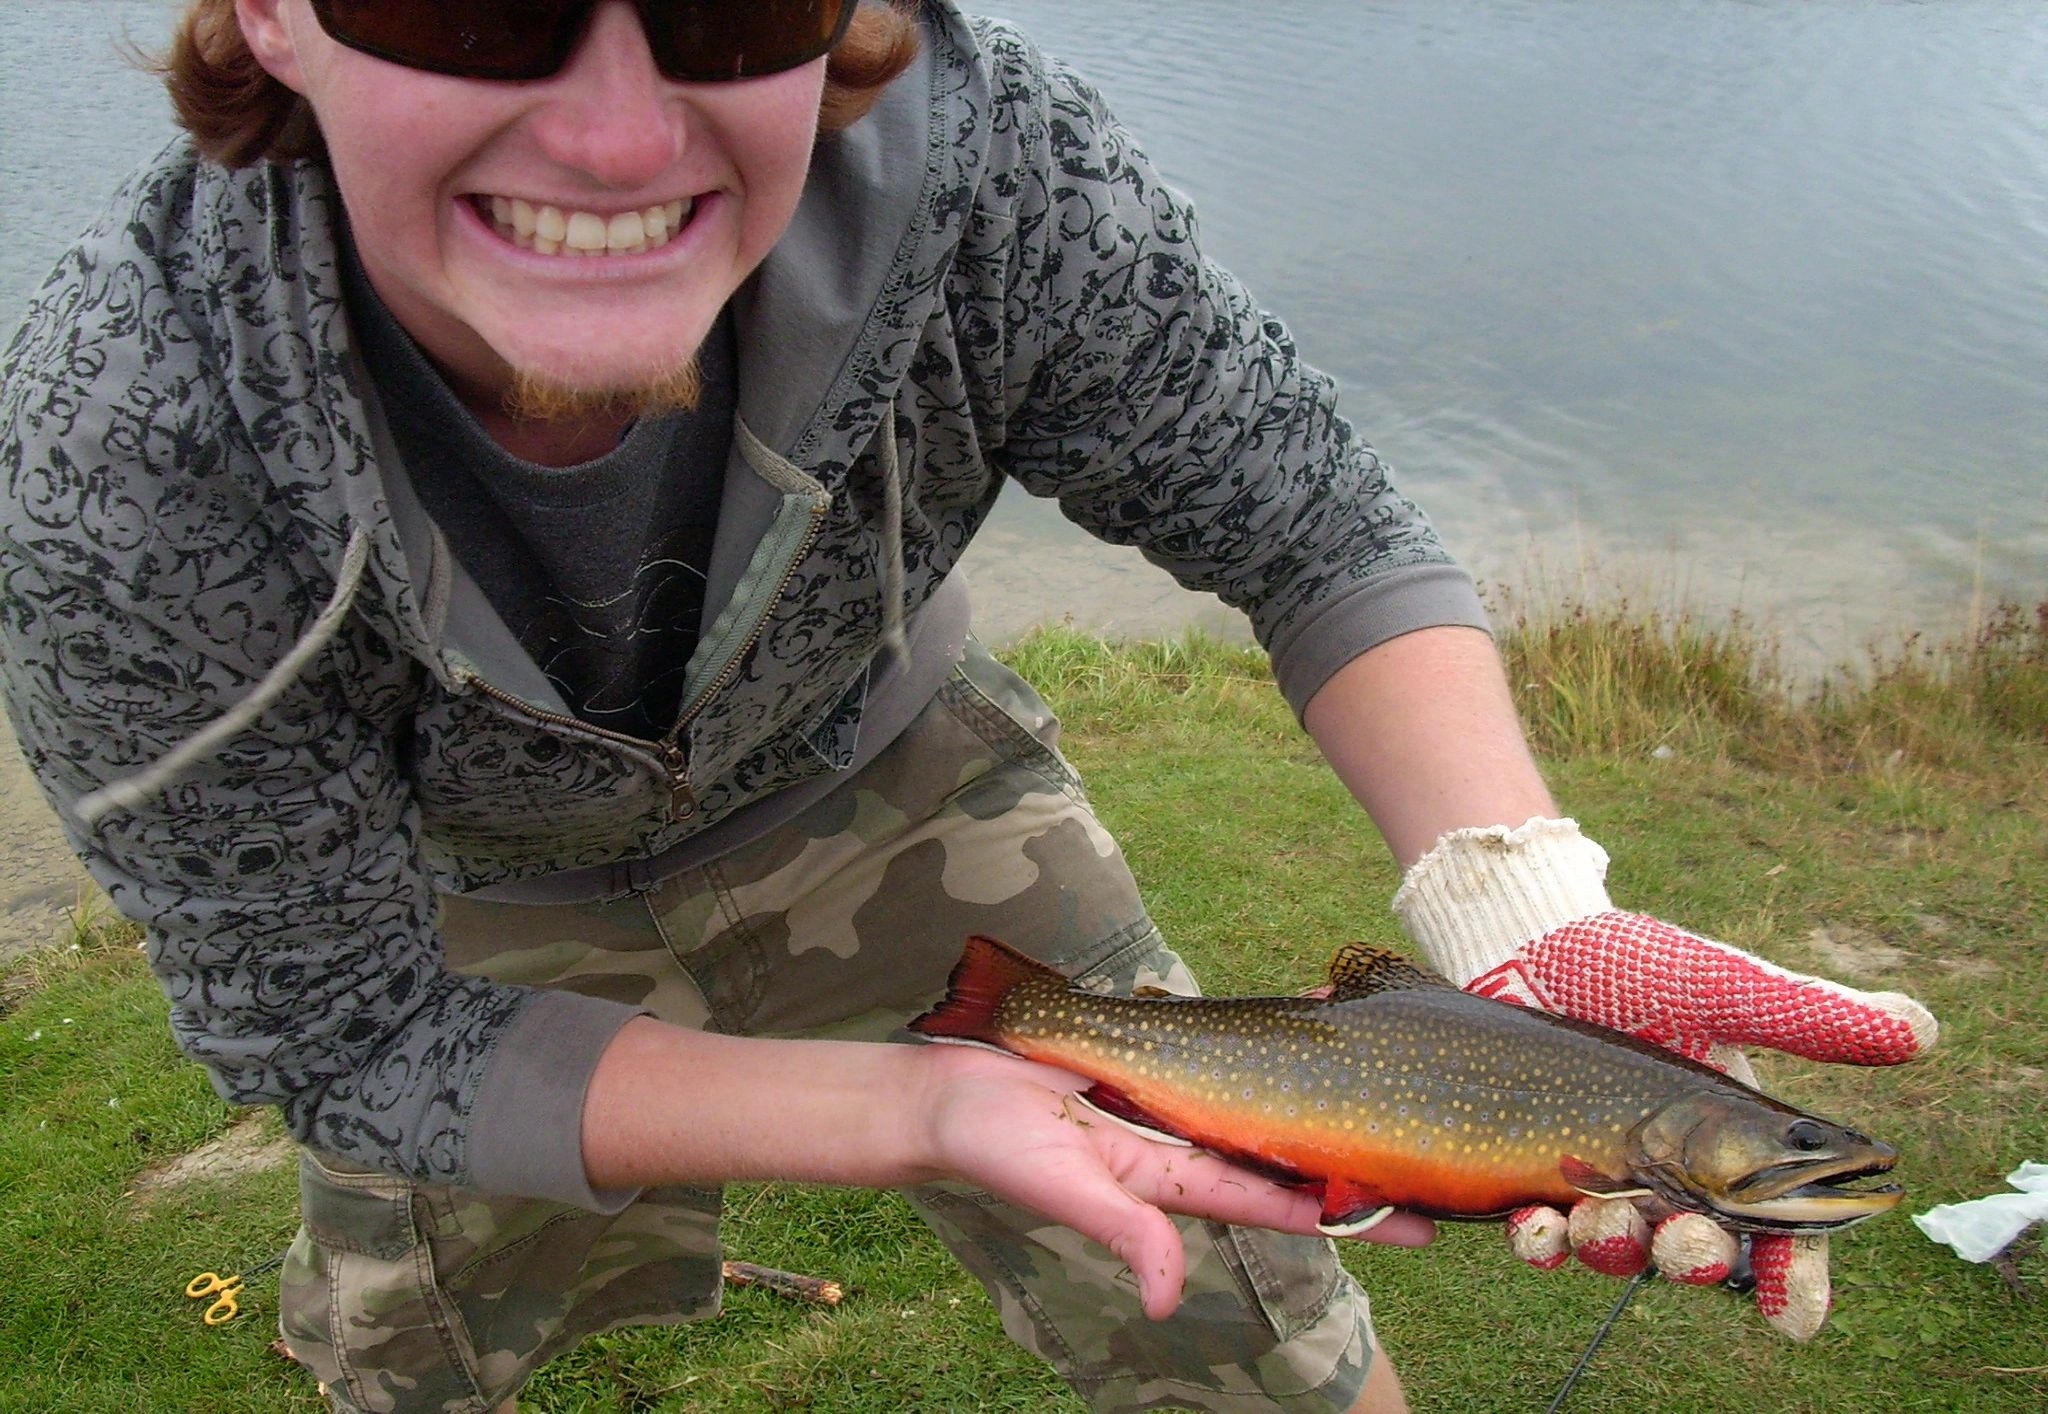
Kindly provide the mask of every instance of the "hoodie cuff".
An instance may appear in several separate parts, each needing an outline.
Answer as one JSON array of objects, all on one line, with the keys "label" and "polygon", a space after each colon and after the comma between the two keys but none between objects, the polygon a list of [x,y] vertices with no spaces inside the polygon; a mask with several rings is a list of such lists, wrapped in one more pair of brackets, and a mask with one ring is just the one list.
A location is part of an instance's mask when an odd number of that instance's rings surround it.
[{"label": "hoodie cuff", "polygon": [[521,1011],[497,1043],[470,1116],[469,1184],[482,1192],[550,1200],[605,1214],[620,1212],[639,1195],[639,1189],[596,1191],[589,1183],[582,1154],[581,1133],[585,1097],[598,1061],[620,1029],[646,1009],[565,991],[546,990]]},{"label": "hoodie cuff", "polygon": [[1491,631],[1487,616],[1470,575],[1454,564],[1432,563],[1384,572],[1356,583],[1337,593],[1309,619],[1268,645],[1274,677],[1299,721],[1311,700],[1335,673],[1356,657],[1386,641],[1421,629],[1456,625]]},{"label": "hoodie cuff", "polygon": [[1393,912],[1432,965],[1461,987],[1519,953],[1526,944],[1571,921],[1612,909],[1604,881],[1608,858],[1601,846],[1583,836],[1574,820],[1536,817],[1515,828],[1500,825],[1452,830],[1410,868],[1392,901]]}]

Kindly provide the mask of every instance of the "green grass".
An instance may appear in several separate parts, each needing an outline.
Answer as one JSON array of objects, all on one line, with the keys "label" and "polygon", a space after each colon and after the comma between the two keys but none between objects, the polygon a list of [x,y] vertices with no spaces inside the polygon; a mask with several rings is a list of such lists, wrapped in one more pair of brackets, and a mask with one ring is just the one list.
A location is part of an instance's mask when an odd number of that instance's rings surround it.
[{"label": "green grass", "polygon": [[[1613,852],[1616,898],[1801,968],[1919,995],[1944,1021],[1942,1047],[1913,1067],[1861,1072],[1762,1057],[1766,1086],[1822,1112],[1865,1123],[1900,1145],[1910,1211],[1992,1191],[2021,1159],[2048,1157],[2048,1005],[2040,986],[2048,889],[2048,616],[2003,610],[1964,644],[1907,643],[1817,687],[1793,688],[1750,631],[1619,609],[1572,609],[1510,621],[1503,645],[1556,792]],[[251,1282],[242,1321],[208,1330],[181,1288],[197,1271],[253,1264],[280,1248],[294,1226],[291,1174],[282,1167],[181,1186],[142,1206],[126,1195],[141,1172],[225,1132],[237,1118],[171,1047],[160,998],[123,923],[104,916],[82,924],[76,947],[31,960],[0,984],[0,1410],[315,1410],[310,1383],[266,1349],[275,1332],[274,1278]],[[1399,941],[1385,904],[1396,879],[1380,845],[1268,686],[1260,654],[1199,639],[1123,647],[1049,630],[1009,652],[1063,713],[1070,750],[1167,931],[1216,992],[1298,987],[1349,937]],[[592,1341],[544,1371],[526,1395],[530,1410],[1079,1410],[1055,1379],[1004,1341],[988,1304],[895,1197],[769,1184],[732,1192],[727,1235],[734,1256],[844,1279],[855,1294],[830,1312],[734,1290],[721,1317],[696,1327],[622,1332]],[[1653,1284],[1638,1297],[1573,1398],[1573,1411],[2034,1411],[2048,1404],[2048,1260],[2020,1265],[2033,1299],[1931,1243],[1898,1214],[1845,1233],[1835,1244],[1836,1314],[1810,1346],[1780,1341],[1735,1297]],[[1542,1409],[1619,1289],[1581,1270],[1544,1275],[1512,1263],[1492,1226],[1453,1225],[1424,1253],[1350,1247],[1418,1410]]]}]

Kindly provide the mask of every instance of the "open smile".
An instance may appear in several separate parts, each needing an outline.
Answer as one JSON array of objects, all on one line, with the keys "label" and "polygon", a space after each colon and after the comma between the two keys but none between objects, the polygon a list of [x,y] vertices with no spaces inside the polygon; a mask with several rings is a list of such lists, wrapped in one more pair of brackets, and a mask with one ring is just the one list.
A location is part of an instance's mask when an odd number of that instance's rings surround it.
[{"label": "open smile", "polygon": [[498,237],[523,250],[561,257],[597,257],[636,254],[659,249],[676,239],[695,213],[695,199],[683,199],[610,214],[571,209],[500,195],[475,194],[467,199]]}]

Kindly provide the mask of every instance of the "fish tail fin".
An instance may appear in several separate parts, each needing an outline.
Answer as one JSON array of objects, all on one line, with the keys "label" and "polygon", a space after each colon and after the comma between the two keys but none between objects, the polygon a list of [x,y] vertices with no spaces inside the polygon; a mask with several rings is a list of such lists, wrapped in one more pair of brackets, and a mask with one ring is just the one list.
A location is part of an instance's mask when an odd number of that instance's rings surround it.
[{"label": "fish tail fin", "polygon": [[947,995],[940,1004],[909,1023],[909,1029],[922,1035],[995,1043],[995,1016],[1002,1001],[1018,984],[1035,980],[1051,980],[1065,987],[1066,979],[1052,968],[995,939],[980,935],[968,937],[962,956],[950,974]]}]

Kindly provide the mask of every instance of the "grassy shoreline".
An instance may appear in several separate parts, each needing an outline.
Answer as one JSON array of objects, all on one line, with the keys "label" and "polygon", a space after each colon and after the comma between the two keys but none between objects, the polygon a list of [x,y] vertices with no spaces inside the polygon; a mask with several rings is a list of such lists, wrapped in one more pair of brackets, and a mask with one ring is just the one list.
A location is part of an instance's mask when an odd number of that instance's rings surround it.
[{"label": "grassy shoreline", "polygon": [[[1503,641],[1520,702],[1559,797],[1613,853],[1616,898],[1802,969],[1921,997],[1944,1021],[1943,1045],[1919,1065],[1869,1073],[1761,1057],[1767,1088],[1897,1141],[1911,1210],[1998,1190],[2018,1161],[2048,1156],[2048,1000],[2040,992],[2048,898],[2048,610],[1994,614],[1967,643],[1905,645],[1817,688],[1791,688],[1750,631],[1617,607],[1504,617]],[[248,1164],[132,1196],[139,1178],[223,1137],[266,1139],[275,1120],[248,1127],[171,1048],[161,999],[118,919],[82,926],[77,949],[27,959],[0,978],[0,1242],[10,1258],[0,1302],[0,1410],[318,1409],[310,1385],[274,1356],[274,1280],[251,1282],[242,1321],[209,1330],[181,1290],[193,1273],[251,1265],[278,1249],[294,1227],[290,1167]],[[1057,628],[1034,634],[1004,655],[1041,686],[1067,723],[1065,745],[1128,854],[1163,929],[1217,992],[1295,988],[1316,975],[1335,943],[1355,936],[1400,943],[1385,904],[1396,879],[1369,825],[1326,772],[1267,680],[1261,654],[1196,638],[1125,646]],[[614,1333],[548,1368],[528,1395],[531,1410],[1069,1410],[1082,1406],[1002,1338],[987,1304],[894,1197],[767,1184],[733,1190],[727,1240],[736,1257],[848,1279],[856,1296],[830,1313],[735,1290],[722,1317],[695,1328]],[[1731,1297],[1652,1286],[1637,1300],[1569,1406],[1576,1410],[2034,1410],[2048,1402],[2048,1261],[2021,1262],[2022,1290],[1926,1241],[1899,1213],[1836,1242],[1837,1314],[1813,1345],[1788,1346]],[[1349,1249],[1419,1409],[1541,1409],[1617,1291],[1586,1272],[1535,1274],[1510,1262],[1491,1227],[1458,1225],[1425,1254]]]}]

